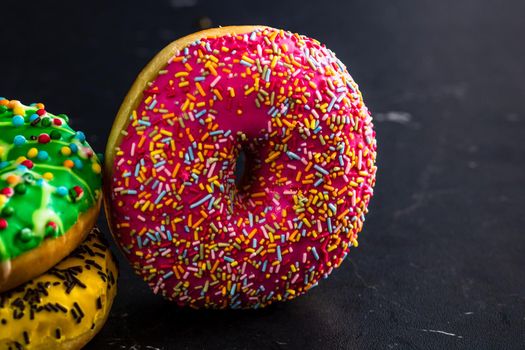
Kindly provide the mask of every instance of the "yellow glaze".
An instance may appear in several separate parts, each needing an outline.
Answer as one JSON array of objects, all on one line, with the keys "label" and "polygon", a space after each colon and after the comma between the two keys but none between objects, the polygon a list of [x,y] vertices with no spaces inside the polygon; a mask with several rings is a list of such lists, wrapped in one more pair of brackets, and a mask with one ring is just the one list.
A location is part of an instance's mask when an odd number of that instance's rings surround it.
[{"label": "yellow glaze", "polygon": [[80,349],[100,330],[107,318],[117,291],[118,270],[113,256],[101,237],[100,231],[94,228],[84,242],[69,256],[43,275],[10,291],[0,294],[0,349]]}]

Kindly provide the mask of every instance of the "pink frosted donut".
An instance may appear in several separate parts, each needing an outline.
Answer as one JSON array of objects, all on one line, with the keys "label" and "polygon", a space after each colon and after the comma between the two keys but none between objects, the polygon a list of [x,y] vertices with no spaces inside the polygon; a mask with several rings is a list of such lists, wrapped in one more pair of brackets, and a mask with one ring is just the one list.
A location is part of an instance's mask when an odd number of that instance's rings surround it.
[{"label": "pink frosted donut", "polygon": [[[197,33],[174,42],[159,53],[140,75],[128,95],[117,116],[106,152],[106,204],[110,225],[114,236],[135,270],[155,292],[179,304],[196,308],[258,308],[276,301],[293,299],[313,287],[342,263],[351,246],[357,246],[357,237],[362,228],[375,181],[376,141],[370,114],[355,83],[344,66],[332,52],[315,40],[301,35],[266,27],[244,26],[213,29]],[[246,155],[246,171],[240,180],[235,177],[236,162],[242,149]]]}]

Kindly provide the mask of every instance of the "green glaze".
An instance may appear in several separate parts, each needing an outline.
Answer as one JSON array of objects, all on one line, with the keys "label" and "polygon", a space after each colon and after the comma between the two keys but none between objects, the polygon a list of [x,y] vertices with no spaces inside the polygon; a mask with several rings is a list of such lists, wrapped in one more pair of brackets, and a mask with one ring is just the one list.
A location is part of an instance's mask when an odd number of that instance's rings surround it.
[{"label": "green glaze", "polygon": [[[101,195],[101,185],[100,162],[87,142],[78,137],[74,130],[69,127],[66,116],[56,116],[46,112],[40,117],[40,121],[31,123],[29,118],[37,112],[37,105],[26,106],[19,104],[11,108],[6,105],[7,100],[0,98],[0,127],[0,262],[8,261],[39,246],[45,239],[58,237],[64,234],[77,222],[79,215],[91,208],[97,203]],[[15,126],[13,122],[14,110],[20,115],[22,110],[25,123],[21,126]],[[51,138],[50,143],[40,143],[37,138],[42,134],[48,134]],[[21,145],[15,145],[14,140],[17,135],[23,135],[27,141]],[[34,155],[35,151],[29,151],[35,147],[40,155],[44,150],[48,155],[47,160]],[[21,164],[26,158],[33,162],[33,168],[29,169]],[[72,160],[75,165],[72,169],[64,166],[66,160]],[[79,199],[74,188],[82,190],[83,194]],[[13,196],[6,196],[2,191],[11,192],[10,187],[13,191]],[[72,151],[69,155],[62,152],[63,147]],[[53,123],[55,118],[63,122],[60,126]],[[45,173],[52,173],[52,179],[44,178]],[[20,179],[14,183],[9,183],[13,178]],[[8,226],[2,229],[2,222]],[[94,153],[89,157],[88,152]]]}]

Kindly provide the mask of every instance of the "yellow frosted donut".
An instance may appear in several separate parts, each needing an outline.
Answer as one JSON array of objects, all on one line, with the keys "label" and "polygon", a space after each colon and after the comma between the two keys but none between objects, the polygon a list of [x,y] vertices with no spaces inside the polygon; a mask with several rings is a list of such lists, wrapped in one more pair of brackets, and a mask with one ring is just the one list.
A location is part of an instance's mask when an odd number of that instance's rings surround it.
[{"label": "yellow frosted donut", "polygon": [[80,349],[94,337],[106,321],[117,291],[117,283],[118,271],[115,260],[108,247],[103,241],[99,230],[95,227],[89,234],[86,239],[75,251],[46,273],[10,291],[0,294],[0,349]]}]

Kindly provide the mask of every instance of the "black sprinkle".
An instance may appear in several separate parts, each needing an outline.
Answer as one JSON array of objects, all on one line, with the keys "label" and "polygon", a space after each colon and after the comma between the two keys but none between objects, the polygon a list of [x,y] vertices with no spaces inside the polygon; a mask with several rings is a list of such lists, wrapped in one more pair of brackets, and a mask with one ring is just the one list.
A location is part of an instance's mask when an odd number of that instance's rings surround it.
[{"label": "black sprinkle", "polygon": [[75,320],[78,320],[78,315],[75,309],[71,309],[70,311],[72,315]]},{"label": "black sprinkle", "polygon": [[29,335],[28,335],[27,331],[24,331],[23,334],[24,340],[26,345],[29,345],[30,343]]},{"label": "black sprinkle", "polygon": [[[59,303],[44,303],[43,298],[49,295],[49,288],[61,286],[67,294],[78,287],[84,289],[88,287],[78,278],[85,269],[97,270],[99,278],[106,283],[109,290],[116,282],[116,276],[106,267],[100,266],[93,258],[99,256],[105,258],[108,251],[107,247],[94,241],[98,238],[95,229],[92,234],[88,235],[86,241],[73,252],[70,257],[79,259],[79,265],[63,269],[57,268],[53,268],[48,272],[56,277],[59,281],[49,282],[40,282],[36,283],[32,281],[28,282],[5,293],[0,293],[0,308],[12,309],[12,318],[16,320],[26,317],[33,321],[37,314],[42,312],[49,313],[56,313],[60,312],[66,314],[70,312],[76,323],[81,323],[85,315],[80,305],[76,302],[73,303],[73,307],[70,309]],[[25,332],[24,337],[25,345],[17,342],[10,343],[9,349],[23,349],[29,344],[30,340],[29,333]],[[95,302],[98,310],[103,309],[103,300],[99,297]],[[55,331],[55,336],[58,340],[62,337],[61,331],[58,327]],[[0,319],[0,326],[8,324],[7,319]],[[111,256],[116,263],[112,254]],[[92,329],[96,326],[93,324]]]},{"label": "black sprinkle", "polygon": [[58,309],[64,313],[67,313],[67,308],[65,308],[65,307],[58,303],[55,304],[55,305]]}]

